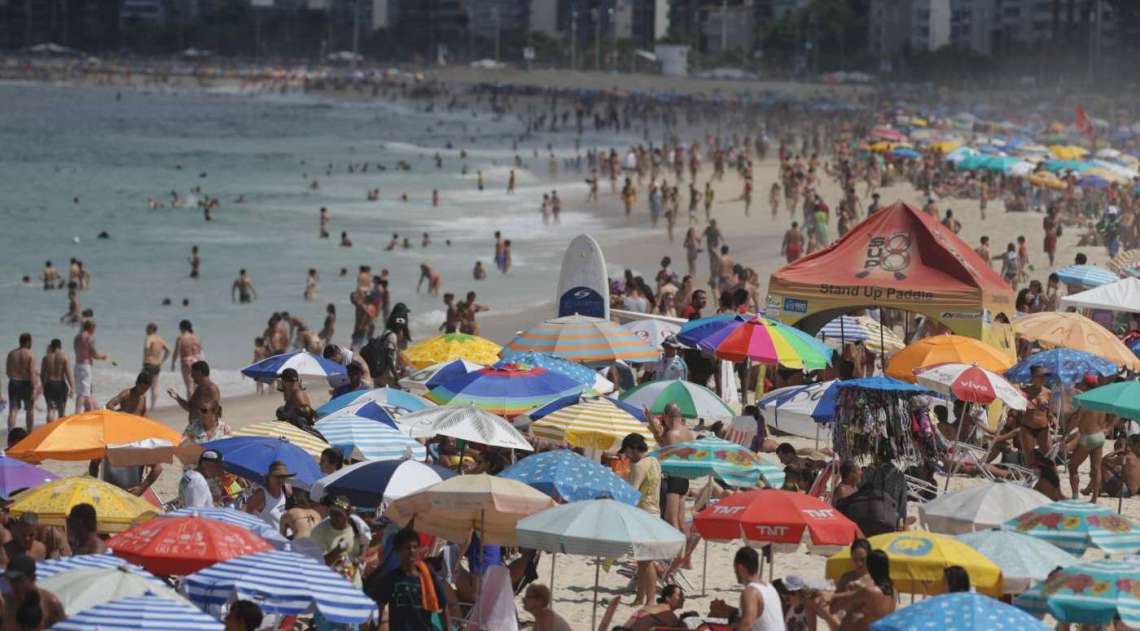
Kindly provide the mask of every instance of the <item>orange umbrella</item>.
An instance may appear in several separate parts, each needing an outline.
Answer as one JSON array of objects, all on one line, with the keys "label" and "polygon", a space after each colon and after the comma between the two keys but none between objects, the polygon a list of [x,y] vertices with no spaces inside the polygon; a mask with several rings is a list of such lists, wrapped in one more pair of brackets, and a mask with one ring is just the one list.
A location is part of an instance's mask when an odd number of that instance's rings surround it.
[{"label": "orange umbrella", "polygon": [[1014,361],[996,348],[973,338],[955,335],[937,335],[917,340],[894,355],[889,362],[885,372],[889,376],[912,383],[916,382],[914,372],[920,368],[947,363],[958,363],[973,364],[996,373],[1001,373],[1013,366]]},{"label": "orange umbrella", "polygon": [[1140,369],[1140,360],[1124,345],[1122,341],[1101,325],[1078,313],[1070,312],[1043,312],[1019,317],[1013,323],[1015,335],[1048,347],[1062,347],[1087,352],[1103,358],[1125,368],[1136,370]]},{"label": "orange umbrella", "polygon": [[31,432],[28,436],[7,451],[5,455],[36,464],[45,460],[81,461],[105,458],[109,452],[113,455],[117,452],[130,456],[124,459],[112,458],[117,465],[153,464],[159,462],[172,462],[173,448],[180,443],[182,437],[179,433],[163,424],[140,416],[107,410],[98,410],[73,415],[56,420]]}]

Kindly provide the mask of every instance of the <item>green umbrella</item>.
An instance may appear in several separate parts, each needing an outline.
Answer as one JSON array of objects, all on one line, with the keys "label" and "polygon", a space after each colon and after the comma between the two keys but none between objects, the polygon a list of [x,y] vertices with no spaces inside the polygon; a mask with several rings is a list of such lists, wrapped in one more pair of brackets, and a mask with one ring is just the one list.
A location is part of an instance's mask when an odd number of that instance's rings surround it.
[{"label": "green umbrella", "polygon": [[1131,419],[1140,419],[1140,381],[1125,381],[1107,385],[1090,390],[1074,397],[1074,403],[1077,407],[1097,411],[1115,414],[1121,417]]},{"label": "green umbrella", "polygon": [[735,414],[722,399],[706,387],[691,382],[679,380],[664,380],[647,382],[622,394],[620,398],[627,403],[639,407],[649,407],[651,414],[662,414],[666,405],[673,403],[677,404],[683,417],[712,419],[717,418],[732,418]]}]

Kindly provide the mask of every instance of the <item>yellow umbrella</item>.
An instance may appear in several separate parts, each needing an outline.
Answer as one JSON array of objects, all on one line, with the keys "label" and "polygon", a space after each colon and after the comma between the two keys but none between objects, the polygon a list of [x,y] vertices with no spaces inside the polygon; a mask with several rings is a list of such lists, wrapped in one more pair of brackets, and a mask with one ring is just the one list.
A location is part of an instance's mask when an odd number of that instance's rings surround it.
[{"label": "yellow umbrella", "polygon": [[452,333],[437,336],[415,344],[403,352],[403,358],[417,370],[442,362],[463,359],[485,365],[493,364],[499,360],[502,347],[494,342],[478,336],[459,333]]},{"label": "yellow umbrella", "polygon": [[1028,179],[1030,183],[1036,186],[1057,190],[1062,190],[1066,188],[1066,184],[1054,174],[1046,171],[1041,171],[1030,175]]},{"label": "yellow umbrella", "polygon": [[1050,152],[1056,157],[1063,160],[1079,160],[1088,155],[1089,151],[1079,146],[1071,145],[1066,146],[1062,145],[1051,145],[1049,148]]},{"label": "yellow umbrella", "polygon": [[1015,335],[1048,347],[1062,347],[1087,352],[1101,357],[1116,364],[1132,370],[1140,370],[1140,360],[1116,336],[1099,324],[1078,313],[1070,312],[1041,312],[1016,318],[1013,324]]},{"label": "yellow umbrella", "polygon": [[568,406],[552,412],[530,426],[531,432],[538,436],[557,442],[565,442],[575,447],[603,450],[610,450],[630,433],[639,433],[644,436],[651,449],[656,445],[655,440],[649,427],[608,399],[598,397]]},{"label": "yellow umbrella", "polygon": [[873,152],[880,153],[885,153],[890,151],[896,146],[892,143],[884,141],[880,141],[874,143],[869,146],[869,150]]},{"label": "yellow umbrella", "polygon": [[954,335],[935,335],[915,341],[891,358],[885,371],[886,375],[915,384],[914,371],[920,368],[946,363],[960,363],[973,364],[996,373],[1002,373],[1013,365],[1014,361],[996,348],[973,338]]},{"label": "yellow umbrella", "polygon": [[330,446],[327,442],[322,440],[315,435],[304,431],[287,422],[274,420],[252,424],[233,432],[231,436],[257,436],[277,438],[281,438],[298,447],[315,458],[319,459],[322,451]]},{"label": "yellow umbrella", "polygon": [[[1000,598],[1002,592],[1002,577],[1000,568],[982,554],[966,544],[950,536],[936,534],[924,531],[907,531],[881,534],[868,539],[872,548],[885,551],[889,558],[889,573],[896,591],[931,595],[944,592],[943,569],[955,565],[963,567],[969,575],[971,586],[979,592]],[[837,579],[853,568],[849,548],[831,556],[826,563],[826,576],[830,579]]]},{"label": "yellow umbrella", "polygon": [[107,410],[97,410],[64,417],[36,429],[6,452],[7,456],[34,463],[50,460],[82,461],[103,458],[117,450],[126,451],[133,446],[135,452],[152,451],[155,458],[135,458],[132,462],[118,461],[117,465],[138,464],[149,464],[172,461],[173,449],[183,439],[179,433],[163,424],[140,416]]},{"label": "yellow umbrella", "polygon": [[940,153],[947,154],[963,144],[957,140],[945,140],[930,144],[930,148]]},{"label": "yellow umbrella", "polygon": [[126,530],[134,525],[148,520],[163,511],[145,500],[110,484],[88,476],[59,479],[23,492],[17,495],[9,510],[16,518],[25,513],[35,513],[43,524],[55,526],[65,526],[67,516],[74,505],[85,503],[93,505],[97,515],[97,530],[101,533],[114,533]]},{"label": "yellow umbrella", "polygon": [[414,518],[414,529],[455,542],[463,542],[471,532],[478,532],[485,544],[516,545],[516,524],[523,517],[556,506],[553,499],[522,482],[483,474],[457,476],[432,485],[397,500],[389,506],[386,515],[401,526],[405,526]]}]

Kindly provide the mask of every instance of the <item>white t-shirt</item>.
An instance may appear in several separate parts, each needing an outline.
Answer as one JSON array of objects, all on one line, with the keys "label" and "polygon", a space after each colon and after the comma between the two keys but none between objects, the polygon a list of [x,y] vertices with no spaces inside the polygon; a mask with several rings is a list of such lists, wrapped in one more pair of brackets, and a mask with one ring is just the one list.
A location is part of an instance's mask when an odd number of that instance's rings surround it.
[{"label": "white t-shirt", "polygon": [[194,469],[188,469],[184,473],[179,483],[179,505],[184,508],[213,507],[213,499],[208,482],[202,474]]}]

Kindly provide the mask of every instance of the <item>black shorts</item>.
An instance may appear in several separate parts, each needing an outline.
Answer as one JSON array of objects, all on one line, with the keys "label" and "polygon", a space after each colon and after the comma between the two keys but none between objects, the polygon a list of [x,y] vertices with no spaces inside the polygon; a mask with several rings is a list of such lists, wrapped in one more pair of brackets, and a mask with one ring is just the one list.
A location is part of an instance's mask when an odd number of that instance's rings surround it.
[{"label": "black shorts", "polygon": [[8,385],[8,396],[12,410],[17,410],[21,409],[32,410],[33,389],[31,380],[26,380],[10,379]]},{"label": "black shorts", "polygon": [[161,372],[161,365],[156,365],[152,364],[144,363],[142,367],[142,371],[147,374],[153,379],[158,377]]},{"label": "black shorts", "polygon": [[688,479],[679,477],[667,476],[665,479],[665,484],[666,494],[676,494],[684,496],[688,491],[690,486],[690,482]]},{"label": "black shorts", "polygon": [[43,385],[43,393],[47,407],[56,409],[61,415],[66,407],[69,395],[69,389],[66,381],[45,381]]}]

